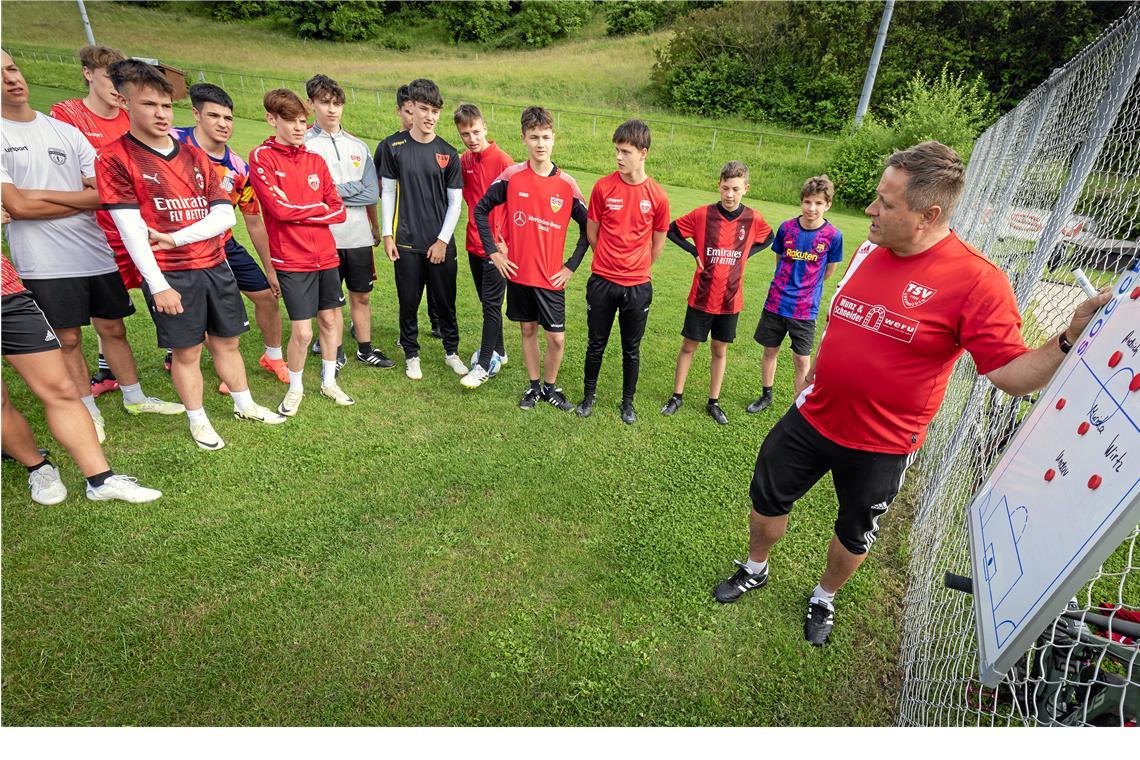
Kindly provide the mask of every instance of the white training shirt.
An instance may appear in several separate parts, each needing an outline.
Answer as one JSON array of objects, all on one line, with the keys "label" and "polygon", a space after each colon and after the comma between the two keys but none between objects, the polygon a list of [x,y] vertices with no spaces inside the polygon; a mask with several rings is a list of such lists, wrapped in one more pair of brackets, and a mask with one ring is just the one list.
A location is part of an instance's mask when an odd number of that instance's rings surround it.
[{"label": "white training shirt", "polygon": [[331,176],[346,207],[346,221],[329,226],[338,249],[371,247],[373,243],[369,218],[365,206],[377,204],[379,200],[379,183],[371,153],[363,141],[343,130],[334,135],[322,130],[314,124],[305,134],[305,148],[323,157],[328,165]]},{"label": "white training shirt", "polygon": [[[19,189],[82,191],[84,177],[94,177],[95,150],[79,130],[68,124],[36,112],[35,120],[28,122],[1,120],[0,141],[3,149],[0,182],[12,184]],[[95,276],[118,271],[114,255],[91,210],[58,219],[12,220],[8,226],[8,240],[14,265],[21,278],[30,280]]]}]

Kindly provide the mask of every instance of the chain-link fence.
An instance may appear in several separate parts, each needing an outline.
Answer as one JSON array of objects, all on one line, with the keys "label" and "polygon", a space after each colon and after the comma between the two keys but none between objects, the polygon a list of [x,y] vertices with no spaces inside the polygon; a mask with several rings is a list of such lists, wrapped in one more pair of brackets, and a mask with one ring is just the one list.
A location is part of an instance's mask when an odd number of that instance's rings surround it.
[{"label": "chain-link fence", "polygon": [[[942,410],[932,427],[923,453],[918,505],[911,534],[911,555],[901,657],[904,678],[897,721],[903,725],[1134,725],[1140,708],[1140,652],[1136,641],[1109,634],[1094,622],[1094,614],[1135,617],[1140,606],[1140,533],[1135,529],[1069,604],[1070,614],[1058,617],[996,689],[985,689],[977,678],[977,643],[972,600],[968,595],[943,588],[943,572],[970,574],[966,509],[1035,397],[1009,397],[978,376],[972,361],[964,356],[955,369]],[[1084,296],[1070,272],[1081,266],[1097,287],[1114,282],[1140,249],[1140,25],[1140,6],[1136,7],[979,137],[969,165],[966,194],[952,221],[957,234],[981,249],[1009,275],[1022,310],[1026,343],[1037,346],[1062,329]]]}]

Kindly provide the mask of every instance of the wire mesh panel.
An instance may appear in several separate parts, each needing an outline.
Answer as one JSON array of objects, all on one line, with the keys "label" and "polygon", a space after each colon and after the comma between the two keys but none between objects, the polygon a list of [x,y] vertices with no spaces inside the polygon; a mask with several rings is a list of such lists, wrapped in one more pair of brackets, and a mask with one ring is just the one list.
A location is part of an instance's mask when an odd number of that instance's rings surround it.
[{"label": "wire mesh panel", "polygon": [[[899,725],[1134,725],[1140,712],[1140,647],[1135,639],[1106,629],[1106,620],[1140,619],[1140,534],[1135,528],[994,690],[979,682],[973,601],[968,594],[944,588],[943,572],[970,573],[966,508],[1037,397],[1010,397],[979,377],[971,359],[964,355],[953,373],[942,410],[931,427],[921,460],[918,506],[911,534],[911,555],[901,651],[903,682],[898,708]],[[957,234],[982,250],[1009,275],[1022,312],[1024,337],[1029,346],[1039,345],[1064,328],[1084,295],[1070,271],[1080,266],[1097,287],[1114,282],[1140,248],[1140,8],[1136,6],[977,139],[968,170],[966,191],[952,221]]]}]

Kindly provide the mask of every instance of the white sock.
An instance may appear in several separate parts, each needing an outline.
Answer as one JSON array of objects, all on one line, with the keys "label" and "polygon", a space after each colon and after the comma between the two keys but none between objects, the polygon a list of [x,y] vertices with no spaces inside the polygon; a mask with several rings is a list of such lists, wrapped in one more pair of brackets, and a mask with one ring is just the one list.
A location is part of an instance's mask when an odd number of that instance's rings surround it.
[{"label": "white sock", "polygon": [[146,399],[141,389],[141,383],[137,383],[133,385],[120,385],[124,404],[134,404],[143,403]]},{"label": "white sock", "polygon": [[267,358],[277,360],[283,360],[282,347],[280,346],[272,347],[265,344],[264,348],[264,352]]},{"label": "white sock", "polygon": [[336,384],[336,360],[326,360],[322,359],[322,367],[321,372],[322,386],[330,386]]},{"label": "white sock", "polygon": [[93,419],[97,419],[101,417],[101,413],[95,403],[94,397],[89,394],[80,398],[81,400]]},{"label": "white sock", "polygon": [[303,370],[295,372],[289,369],[289,380],[290,386],[289,390],[292,391],[303,392],[303,381],[302,383]]},{"label": "white sock", "polygon": [[758,562],[754,561],[749,558],[746,562],[745,566],[749,573],[753,574],[762,573],[768,566],[768,561]]},{"label": "white sock", "polygon": [[835,592],[826,592],[821,585],[817,585],[814,590],[812,595],[813,599],[818,599],[827,602],[828,604],[832,604],[835,596]]},{"label": "white sock", "polygon": [[230,395],[236,411],[244,411],[249,410],[256,406],[252,398],[251,393],[248,388],[243,391],[235,391],[231,389]]},{"label": "white sock", "polygon": [[196,425],[194,424],[208,423],[208,419],[203,407],[195,410],[186,409],[186,415],[191,426]]}]

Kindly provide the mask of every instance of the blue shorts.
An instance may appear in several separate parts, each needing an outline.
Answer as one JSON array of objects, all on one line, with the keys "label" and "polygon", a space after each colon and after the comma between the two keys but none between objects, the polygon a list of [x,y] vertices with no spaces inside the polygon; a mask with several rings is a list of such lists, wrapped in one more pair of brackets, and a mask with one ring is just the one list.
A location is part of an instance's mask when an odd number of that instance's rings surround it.
[{"label": "blue shorts", "polygon": [[243,292],[257,292],[269,289],[268,281],[259,265],[244,247],[235,238],[231,237],[225,243],[224,251],[239,288]]}]

